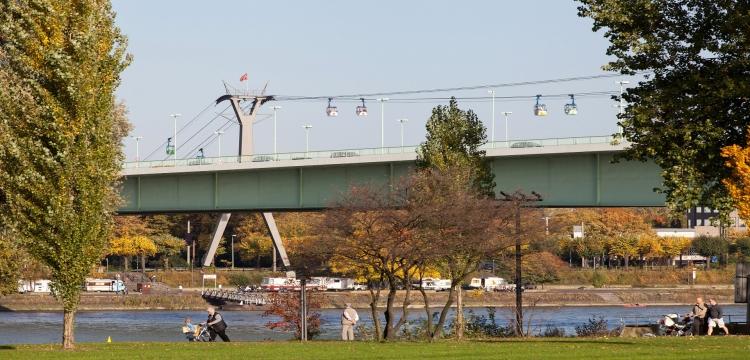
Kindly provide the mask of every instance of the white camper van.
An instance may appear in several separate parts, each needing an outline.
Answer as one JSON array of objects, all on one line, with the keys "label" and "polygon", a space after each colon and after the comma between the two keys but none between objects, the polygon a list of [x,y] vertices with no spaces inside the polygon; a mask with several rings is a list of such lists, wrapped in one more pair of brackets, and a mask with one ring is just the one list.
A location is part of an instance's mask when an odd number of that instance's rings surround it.
[{"label": "white camper van", "polygon": [[504,290],[508,285],[507,281],[503,278],[491,276],[476,278],[472,278],[468,288],[481,289],[488,291],[493,291]]},{"label": "white camper van", "polygon": [[51,280],[42,279],[38,280],[18,280],[18,292],[21,293],[33,292],[34,293],[47,293],[51,292],[50,284]]}]

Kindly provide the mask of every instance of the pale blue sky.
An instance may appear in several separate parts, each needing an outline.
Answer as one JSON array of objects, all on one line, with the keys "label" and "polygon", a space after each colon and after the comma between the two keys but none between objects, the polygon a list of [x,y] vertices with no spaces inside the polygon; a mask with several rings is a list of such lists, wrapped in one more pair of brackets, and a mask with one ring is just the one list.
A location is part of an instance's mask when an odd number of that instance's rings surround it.
[{"label": "pale blue sky", "polygon": [[[576,17],[576,3],[567,0],[505,1],[179,1],[113,0],[118,24],[129,38],[129,49],[135,60],[125,72],[118,94],[128,105],[135,135],[143,136],[141,151],[142,159],[173,133],[170,113],[183,113],[180,123],[186,122],[223,93],[222,79],[238,87],[240,75],[248,71],[250,88],[259,88],[269,80],[268,93],[279,95],[333,95],[481,85],[602,74],[607,41],[591,30],[591,21]],[[369,102],[370,117],[356,117],[354,103],[338,103],[339,117],[325,117],[325,102],[281,102],[268,103],[261,112],[270,113],[271,104],[284,107],[278,114],[279,152],[304,151],[304,123],[313,125],[310,134],[310,150],[374,147],[380,146],[380,112],[378,103]],[[600,97],[576,99],[581,111],[577,117],[563,115],[564,99],[546,100],[551,115],[543,118],[532,116],[533,99],[496,102],[496,139],[505,138],[502,111],[511,111],[510,137],[514,139],[612,134],[616,129],[616,109],[612,100]],[[424,125],[431,108],[442,101],[411,103],[386,103],[385,146],[399,146],[399,118],[408,118],[405,144],[416,144],[424,140]],[[497,96],[571,93],[618,90],[614,78],[497,89]],[[268,119],[255,124],[255,153],[267,153],[272,151],[272,121]],[[462,107],[474,109],[490,130],[490,101],[459,102]],[[180,143],[225,107],[220,104],[209,111],[178,136]],[[232,126],[223,137],[223,155],[237,154],[237,126]],[[487,96],[487,89],[460,92],[401,96],[408,97]],[[227,120],[216,120],[192,141],[207,137]],[[126,139],[126,155],[131,161],[135,155],[134,140]],[[217,142],[206,147],[206,156],[217,156]],[[163,148],[149,159],[165,158]]]}]

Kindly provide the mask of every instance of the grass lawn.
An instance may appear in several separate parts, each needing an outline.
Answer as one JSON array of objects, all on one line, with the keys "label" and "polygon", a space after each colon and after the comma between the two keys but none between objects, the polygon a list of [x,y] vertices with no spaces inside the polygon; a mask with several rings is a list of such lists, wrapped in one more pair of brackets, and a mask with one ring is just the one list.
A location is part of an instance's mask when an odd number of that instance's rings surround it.
[{"label": "grass lawn", "polygon": [[694,338],[592,339],[543,339],[453,342],[445,341],[436,343],[402,342],[391,343],[315,341],[304,344],[292,342],[184,343],[95,343],[79,344],[75,351],[60,351],[58,345],[12,345],[0,346],[0,359],[204,359],[335,359],[562,359],[662,359],[666,358],[689,359],[750,359],[750,336],[714,337]]}]

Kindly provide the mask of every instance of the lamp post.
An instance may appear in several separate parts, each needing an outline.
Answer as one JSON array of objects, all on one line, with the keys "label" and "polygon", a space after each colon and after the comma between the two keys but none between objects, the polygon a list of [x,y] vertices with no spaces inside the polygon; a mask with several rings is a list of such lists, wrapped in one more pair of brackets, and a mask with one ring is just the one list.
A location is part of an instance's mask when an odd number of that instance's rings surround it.
[{"label": "lamp post", "polygon": [[408,121],[408,119],[404,118],[398,120],[400,124],[400,130],[401,148],[401,152],[403,152],[404,142],[404,126]]},{"label": "lamp post", "polygon": [[491,134],[492,148],[496,147],[495,146],[495,91],[494,89],[492,90],[488,90],[488,93],[491,94],[492,99],[491,112],[492,125],[491,130]]},{"label": "lamp post", "polygon": [[221,162],[222,152],[222,141],[221,143],[222,136],[225,132],[221,130],[217,130],[219,131],[215,131],[214,134],[217,135],[218,139],[218,150],[219,162]]},{"label": "lamp post", "polygon": [[277,153],[277,110],[281,109],[283,107],[279,106],[272,106],[273,114],[273,147],[274,159],[278,158],[277,157],[276,155]]},{"label": "lamp post", "polygon": [[235,268],[235,261],[234,257],[235,257],[234,247],[234,243],[236,235],[237,234],[232,234],[231,237],[231,269],[234,270]]},{"label": "lamp post", "polygon": [[376,99],[381,103],[381,153],[384,153],[384,106],[385,102],[389,100],[389,98],[380,98]]},{"label": "lamp post", "polygon": [[173,147],[174,145],[173,157],[175,166],[176,166],[177,156],[177,119],[182,115],[178,113],[168,115],[173,118],[174,123],[173,132]]},{"label": "lamp post", "polygon": [[542,197],[537,193],[532,191],[530,196],[519,191],[509,194],[501,191],[500,194],[504,197],[501,201],[506,201],[511,203],[515,211],[515,224],[514,228],[515,248],[515,295],[516,305],[514,331],[516,336],[523,336],[523,322],[522,293],[523,289],[522,284],[522,278],[521,259],[522,255],[521,248],[521,208],[532,202],[542,201]]},{"label": "lamp post", "polygon": [[136,144],[136,158],[135,156],[136,163],[136,167],[139,167],[140,158],[139,149],[139,143],[143,138],[143,136],[130,136],[135,140]]},{"label": "lamp post", "polygon": [[[624,108],[625,106],[623,97],[624,91],[624,85],[626,85],[630,83],[630,81],[625,80],[621,80],[614,83],[619,84],[620,88],[620,94],[618,107],[619,109],[618,114],[619,112],[618,121],[620,116],[621,117],[624,112]],[[618,125],[618,131],[621,136],[623,132],[623,131],[622,127]]]},{"label": "lamp post", "polygon": [[312,125],[308,124],[304,125],[303,124],[303,128],[305,129],[305,144],[306,142],[305,151],[305,158],[308,158],[309,148],[309,131],[312,127]]},{"label": "lamp post", "polygon": [[505,136],[506,146],[510,147],[509,146],[509,144],[507,144],[509,141],[509,129],[508,125],[509,121],[508,122],[509,116],[513,113],[509,111],[507,111],[503,112],[503,113],[505,120]]}]

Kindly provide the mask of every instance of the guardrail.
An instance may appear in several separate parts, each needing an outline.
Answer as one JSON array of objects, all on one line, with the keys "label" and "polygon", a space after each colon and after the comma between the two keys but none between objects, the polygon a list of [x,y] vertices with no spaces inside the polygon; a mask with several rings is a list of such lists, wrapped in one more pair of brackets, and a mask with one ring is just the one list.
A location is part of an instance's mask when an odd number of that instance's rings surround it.
[{"label": "guardrail", "polygon": [[[151,161],[127,162],[123,164],[123,169],[138,168],[183,167],[206,165],[244,163],[300,160],[332,158],[345,158],[367,156],[389,155],[409,153],[415,154],[419,146],[405,146],[401,147],[367,148],[299,152],[268,154],[258,154],[250,156],[239,156],[209,157],[186,159],[174,159]],[[602,144],[615,144],[615,139],[611,136],[589,136],[587,137],[551,138],[543,139],[530,139],[488,142],[479,148],[484,150],[497,149],[515,149],[545,147],[579,145]]]}]

